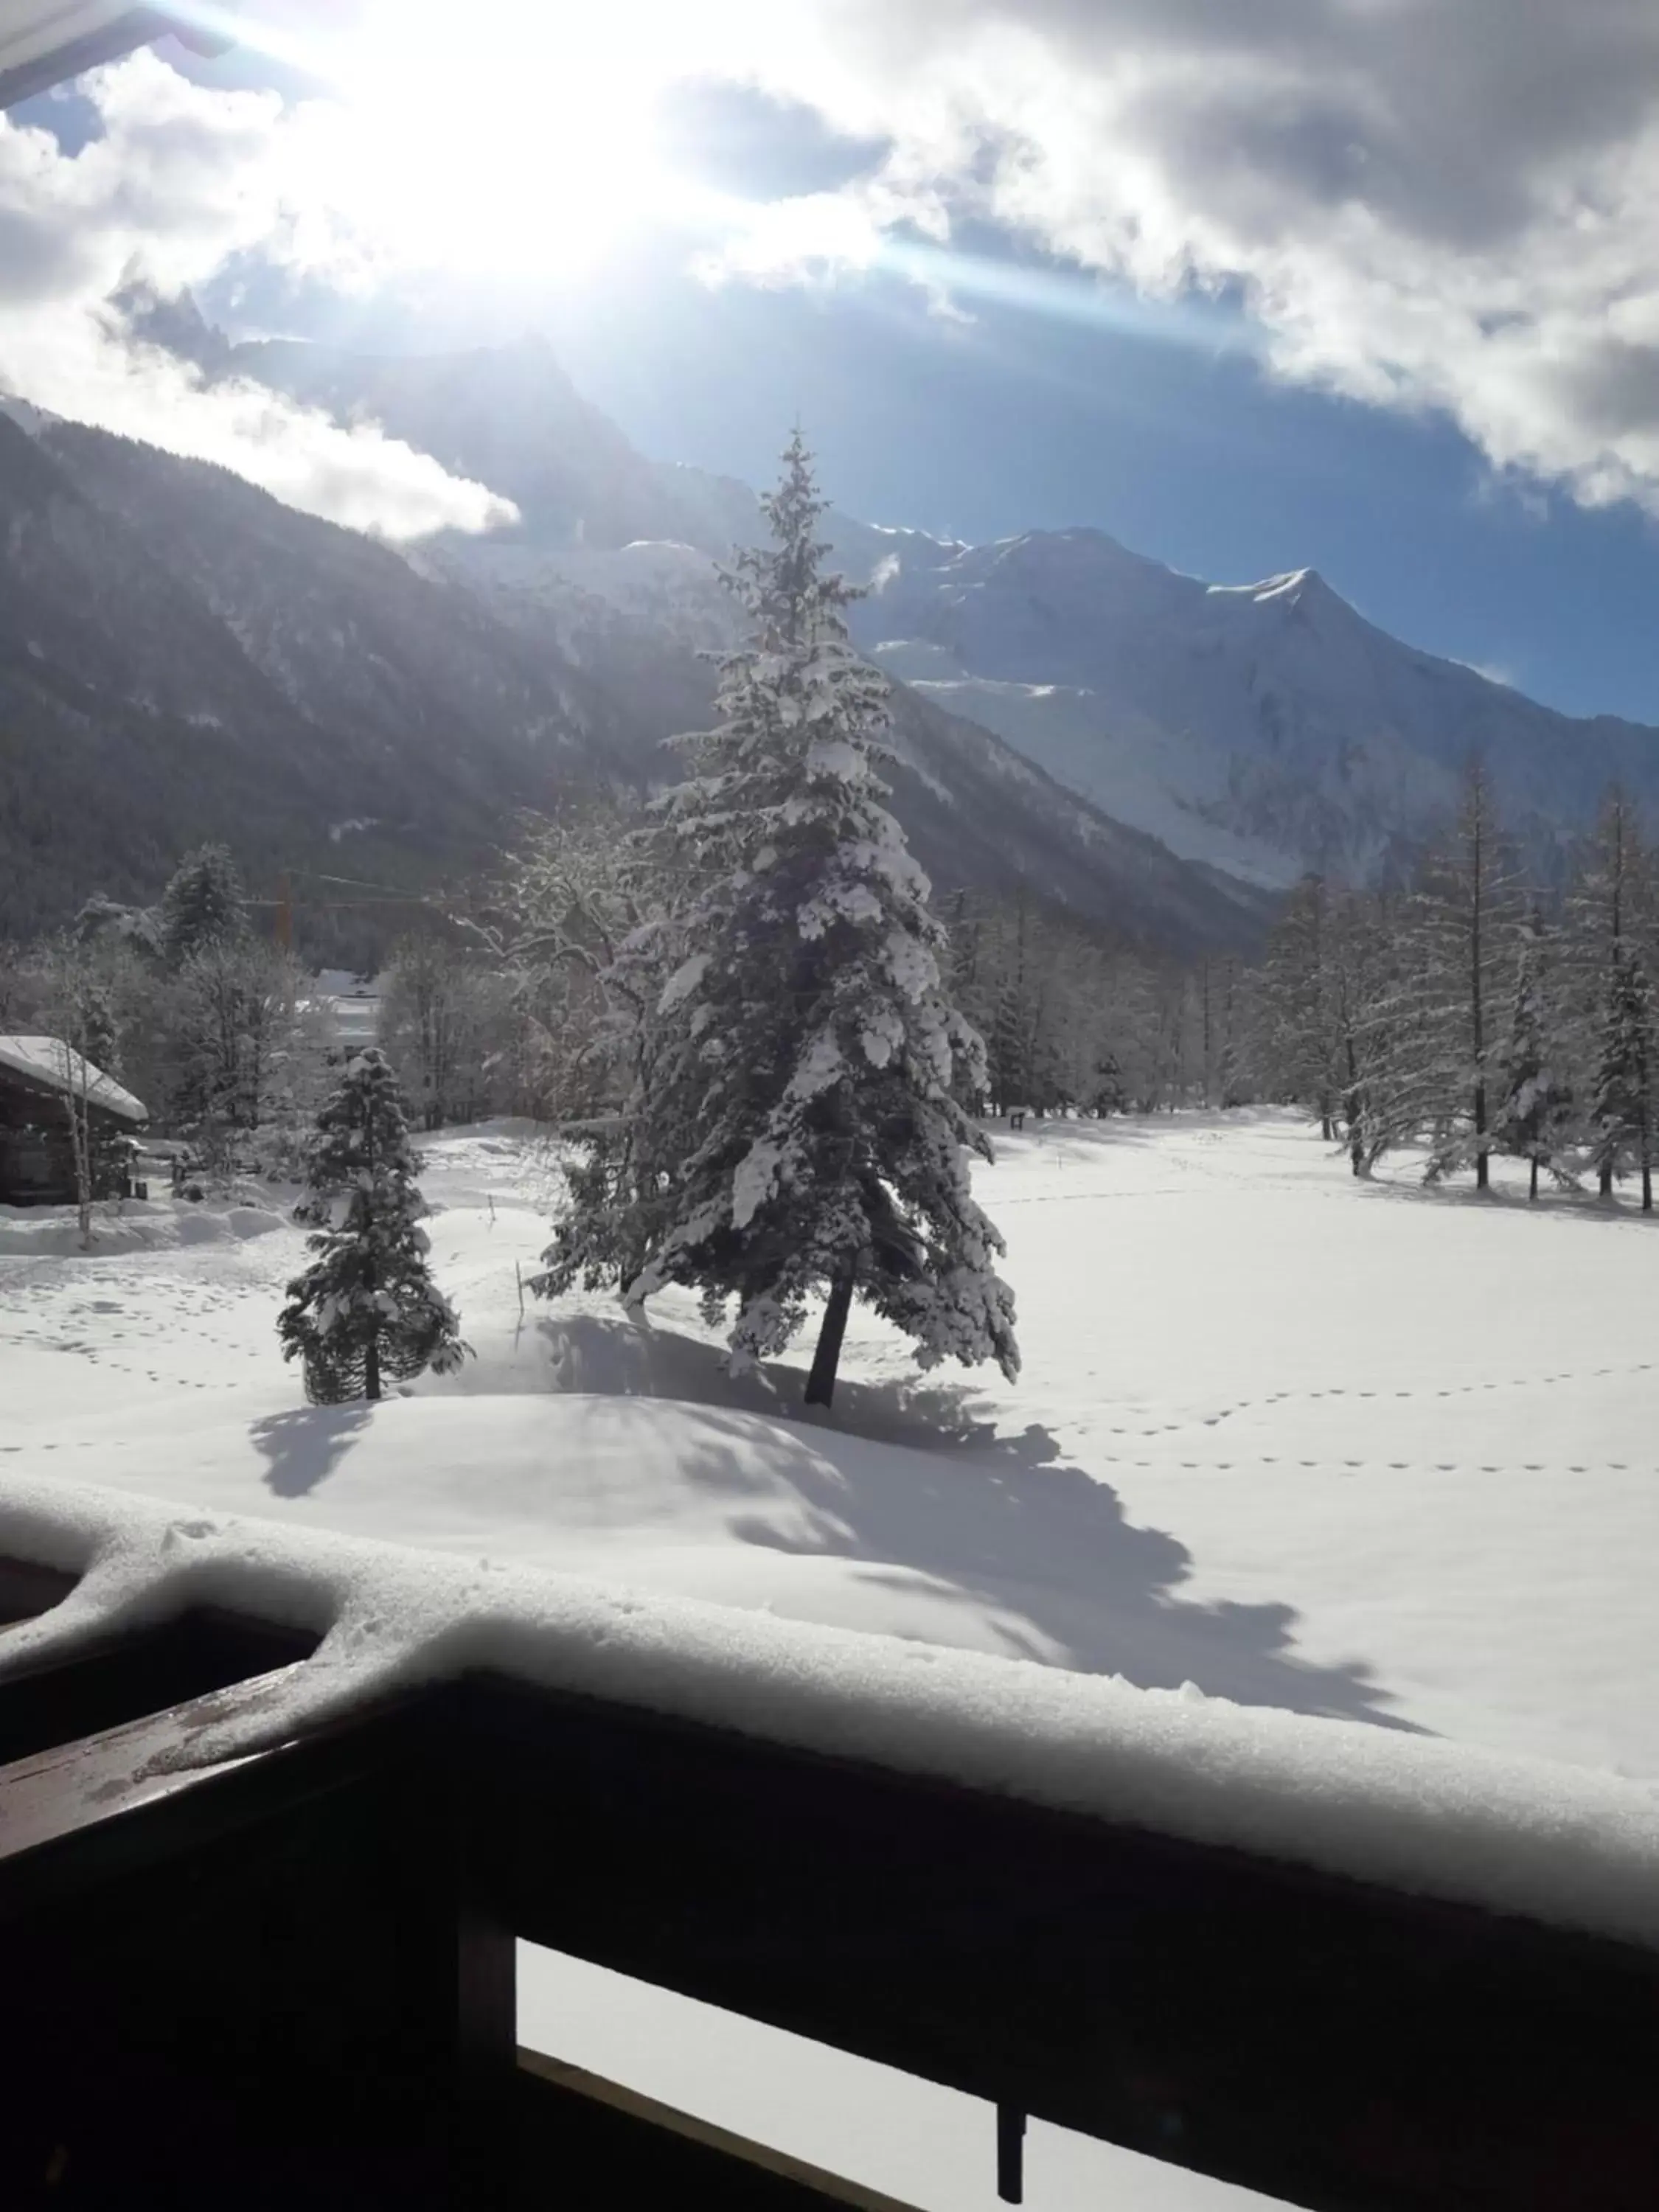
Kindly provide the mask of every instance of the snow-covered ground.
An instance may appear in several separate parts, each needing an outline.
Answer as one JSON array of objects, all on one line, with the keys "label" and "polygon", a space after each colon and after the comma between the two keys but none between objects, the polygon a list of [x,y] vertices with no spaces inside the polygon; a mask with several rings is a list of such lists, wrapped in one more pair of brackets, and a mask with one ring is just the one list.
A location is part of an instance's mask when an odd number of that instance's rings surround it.
[{"label": "snow-covered ground", "polygon": [[[1420,1192],[1408,1161],[1370,1187],[1288,1116],[1028,1126],[979,1176],[979,1192],[1008,1235],[1026,1371],[917,1377],[897,1338],[857,1315],[832,1419],[801,1416],[799,1364],[743,1386],[728,1381],[687,1299],[662,1298],[654,1330],[635,1330],[602,1298],[520,1305],[559,1177],[527,1130],[500,1124],[424,1140],[436,1262],[477,1359],[382,1407],[311,1410],[277,1352],[274,1316],[301,1245],[273,1207],[131,1206],[90,1258],[50,1215],[0,1212],[0,1466],[531,1565],[538,1563],[789,1615],[1380,1724],[1659,1781],[1650,1560],[1659,1542],[1659,1356],[1650,1322],[1650,1223],[1579,1200]],[[908,2202],[954,2212],[991,2203],[989,2119],[972,2106],[736,2023],[688,2028],[668,2002],[581,1968],[527,1958],[523,2004],[529,2039],[811,2157],[828,2156],[813,2127],[839,2113],[838,2161]],[[1042,2130],[1033,2136],[1029,2203],[1057,2212],[1103,2201],[1216,2211],[1243,2198]]]}]

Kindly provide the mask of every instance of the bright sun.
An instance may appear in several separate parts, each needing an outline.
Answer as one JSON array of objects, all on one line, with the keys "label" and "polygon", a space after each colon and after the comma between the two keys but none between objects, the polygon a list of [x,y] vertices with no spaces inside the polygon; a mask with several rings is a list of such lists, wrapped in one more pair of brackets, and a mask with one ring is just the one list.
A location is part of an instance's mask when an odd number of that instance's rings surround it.
[{"label": "bright sun", "polygon": [[672,214],[689,188],[665,170],[656,137],[656,112],[662,89],[682,61],[688,0],[377,0],[358,33],[333,50],[329,72],[348,103],[330,158],[328,195],[373,249],[407,265],[518,276],[577,274],[592,267],[637,222]]}]

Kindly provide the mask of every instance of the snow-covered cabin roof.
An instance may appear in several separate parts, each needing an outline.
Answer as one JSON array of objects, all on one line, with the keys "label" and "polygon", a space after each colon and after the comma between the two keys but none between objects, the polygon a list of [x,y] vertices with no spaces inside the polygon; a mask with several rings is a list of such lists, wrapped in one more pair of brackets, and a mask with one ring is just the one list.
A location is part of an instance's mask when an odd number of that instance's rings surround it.
[{"label": "snow-covered cabin roof", "polygon": [[195,1741],[194,1758],[249,1753],[405,1686],[480,1669],[1136,1827],[1659,1948],[1659,1799],[1644,1783],[1357,1723],[1237,1705],[1188,1691],[1141,1690],[1112,1678],[607,1586],[583,1577],[428,1553],[272,1522],[208,1516],[110,1492],[0,1472],[0,1555],[83,1577],[55,1609],[0,1632],[0,1679],[204,1605],[319,1634],[319,1649],[254,1706]]},{"label": "snow-covered cabin roof", "polygon": [[144,1103],[62,1040],[42,1035],[0,1036],[0,1080],[8,1073],[21,1079],[25,1087],[61,1097],[84,1097],[90,1105],[133,1126],[143,1126],[150,1117]]},{"label": "snow-covered cabin roof", "polygon": [[178,12],[166,4],[136,6],[131,0],[0,0],[0,109],[9,107],[171,33],[200,52],[215,51],[224,45],[184,9]]}]

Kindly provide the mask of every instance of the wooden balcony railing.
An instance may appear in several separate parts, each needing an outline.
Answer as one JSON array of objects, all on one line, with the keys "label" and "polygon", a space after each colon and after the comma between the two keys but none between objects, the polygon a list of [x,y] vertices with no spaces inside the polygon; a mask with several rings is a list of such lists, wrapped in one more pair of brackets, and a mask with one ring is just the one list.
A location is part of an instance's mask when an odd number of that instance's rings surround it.
[{"label": "wooden balcony railing", "polygon": [[[177,1753],[307,1664],[307,1638],[201,1613],[0,1681],[0,2205],[195,2206],[880,2205],[882,2199],[516,2048],[513,1942],[519,1936],[979,2096],[1006,2114],[1011,2186],[1018,2115],[1029,2114],[1324,2212],[1654,2212],[1659,2191],[1659,1956],[1642,1947],[1402,1893],[607,1702],[480,1674],[417,1689],[249,1754],[180,1764]],[[0,1568],[0,1593],[15,1610],[61,1595],[64,1579]]]}]

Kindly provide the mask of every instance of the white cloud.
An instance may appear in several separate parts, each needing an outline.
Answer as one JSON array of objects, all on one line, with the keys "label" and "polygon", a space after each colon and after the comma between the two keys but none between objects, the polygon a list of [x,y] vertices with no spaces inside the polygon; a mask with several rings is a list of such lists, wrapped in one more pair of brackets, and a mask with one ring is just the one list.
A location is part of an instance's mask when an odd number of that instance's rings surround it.
[{"label": "white cloud", "polygon": [[[850,187],[848,268],[869,264],[870,232],[916,210],[936,234],[941,211],[999,222],[1033,242],[1152,294],[1239,284],[1267,333],[1266,358],[1281,375],[1391,408],[1444,410],[1500,469],[1560,482],[1589,503],[1631,496],[1659,511],[1659,9],[1648,0],[804,0],[751,54],[744,73],[768,91],[814,106],[840,130],[890,142],[881,175]],[[732,244],[729,268],[775,281],[791,270],[787,203]],[[836,222],[817,195],[806,206],[820,273]]]},{"label": "white cloud", "polygon": [[[346,431],[258,392],[202,387],[175,364],[130,345],[100,310],[132,265],[164,287],[194,282],[252,249],[369,290],[414,252],[380,200],[404,201],[411,163],[467,213],[462,249],[532,254],[548,234],[598,225],[619,181],[597,155],[674,77],[725,77],[815,108],[834,129],[888,148],[880,167],[843,190],[750,210],[688,188],[678,213],[720,240],[708,272],[757,283],[814,281],[884,261],[913,276],[938,303],[999,294],[990,263],[950,267],[951,230],[988,221],[1145,295],[1237,289],[1263,331],[1261,358],[1281,376],[1394,409],[1444,411],[1478,444],[1502,480],[1559,483],[1588,503],[1632,496],[1659,512],[1659,8],[1650,0],[615,0],[581,28],[514,0],[476,0],[472,34],[457,47],[452,10],[429,0],[357,0],[371,88],[393,59],[400,138],[370,102],[380,140],[322,109],[199,90],[144,56],[97,81],[109,136],[70,161],[44,136],[0,125],[0,376],[41,403],[230,464],[297,503],[408,534],[441,520],[486,527],[501,506],[372,430]],[[558,82],[586,119],[574,137],[546,128],[545,95]],[[396,151],[395,191],[368,189]],[[577,151],[545,170],[550,137]],[[1078,309],[1107,310],[1073,285]]]},{"label": "white cloud", "polygon": [[131,335],[110,301],[137,280],[166,293],[205,280],[237,252],[258,247],[300,263],[325,247],[318,212],[295,199],[309,118],[267,95],[211,92],[195,86],[147,53],[89,79],[87,88],[100,113],[105,134],[69,157],[49,133],[0,120],[0,388],[59,414],[235,470],[298,508],[402,540],[447,527],[477,532],[514,519],[515,509],[483,486],[448,474],[436,460],[366,424],[346,428],[246,380],[216,380]]}]

